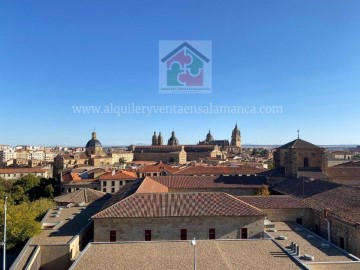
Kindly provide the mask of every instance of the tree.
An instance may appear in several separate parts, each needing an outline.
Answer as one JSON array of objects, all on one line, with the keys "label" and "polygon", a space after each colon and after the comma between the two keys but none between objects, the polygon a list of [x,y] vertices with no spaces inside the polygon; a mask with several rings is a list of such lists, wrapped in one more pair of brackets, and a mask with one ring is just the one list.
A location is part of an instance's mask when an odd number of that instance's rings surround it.
[{"label": "tree", "polygon": [[53,185],[50,184],[46,186],[44,190],[44,193],[45,197],[53,199],[54,197],[54,189]]},{"label": "tree", "polygon": [[121,157],[120,159],[119,157],[119,164],[124,165],[122,164],[126,164],[126,162],[125,158]]},{"label": "tree", "polygon": [[[53,201],[46,199],[41,199],[34,202],[23,202],[17,205],[10,202],[8,203],[7,220],[7,248],[10,249],[19,245],[26,241],[27,239],[36,235],[41,232],[41,223],[39,222],[48,209],[53,207],[56,205]],[[3,202],[1,202],[0,207],[0,216],[1,224],[3,224]],[[0,238],[3,239],[3,229],[0,232]]]},{"label": "tree", "polygon": [[262,185],[261,188],[260,187],[256,195],[267,196],[271,195],[270,194],[270,192],[267,185]]}]

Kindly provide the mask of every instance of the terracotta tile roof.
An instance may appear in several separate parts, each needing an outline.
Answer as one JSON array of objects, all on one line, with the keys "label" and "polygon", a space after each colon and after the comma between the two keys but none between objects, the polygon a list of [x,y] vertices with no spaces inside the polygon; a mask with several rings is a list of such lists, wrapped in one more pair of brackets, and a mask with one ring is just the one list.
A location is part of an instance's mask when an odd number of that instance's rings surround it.
[{"label": "terracotta tile roof", "polygon": [[329,178],[328,176],[319,169],[319,170],[314,169],[312,170],[299,170],[298,173],[298,178],[302,177],[309,178],[320,180],[328,180]]},{"label": "terracotta tile roof", "polygon": [[358,223],[360,224],[360,188],[342,185],[326,181],[320,180],[309,181],[309,180],[302,181],[301,179],[288,179],[279,184],[273,186],[273,190],[286,194],[295,196],[299,198],[303,198],[303,190],[305,197],[305,202],[312,208],[322,212],[328,207],[330,210],[330,214],[338,218],[353,224]]},{"label": "terracotta tile roof", "polygon": [[59,203],[78,203],[80,202],[91,203],[100,199],[109,199],[111,195],[103,192],[94,190],[92,189],[85,188],[70,193],[59,196],[54,198],[55,201]]},{"label": "terracotta tile roof", "polygon": [[139,180],[132,181],[119,189],[116,193],[112,195],[111,199],[104,205],[104,209],[136,193],[143,181],[143,179],[137,179]]},{"label": "terracotta tile roof", "polygon": [[346,180],[359,181],[360,184],[360,167],[353,167],[347,166],[343,167],[336,166],[328,168],[327,173],[327,174],[331,179],[340,180],[338,181]]},{"label": "terracotta tile roof", "polygon": [[137,218],[146,217],[150,218],[157,217],[175,217],[198,216],[265,216],[265,213],[254,207],[232,196],[222,192],[201,192],[197,193],[137,193],[130,196],[123,200],[116,203],[93,216],[93,218]]},{"label": "terracotta tile roof", "polygon": [[131,180],[135,180],[138,178],[135,172],[131,171],[121,170],[115,173],[115,175],[112,175],[112,172],[109,172],[100,176],[99,179],[100,180],[124,180],[122,179]]},{"label": "terracotta tile roof", "polygon": [[237,196],[239,199],[260,209],[277,209],[308,208],[308,206],[301,200],[300,199],[293,196],[287,195],[271,195],[269,196]]},{"label": "terracotta tile roof", "polygon": [[262,185],[267,185],[268,183],[265,177],[261,176],[154,176],[150,178],[171,189],[195,189],[218,188],[220,189],[225,188],[251,188],[258,187]]},{"label": "terracotta tile roof", "polygon": [[279,147],[280,149],[297,148],[320,148],[320,147],[308,142],[301,139],[297,139]]},{"label": "terracotta tile roof", "polygon": [[39,168],[12,168],[10,169],[0,169],[0,174],[11,174],[28,173],[42,173],[46,172],[46,170]]},{"label": "terracotta tile roof", "polygon": [[173,174],[178,175],[252,175],[260,173],[266,171],[264,168],[257,166],[244,165],[240,165],[240,166],[206,166],[193,166],[182,169],[175,173]]},{"label": "terracotta tile roof", "polygon": [[154,172],[161,172],[166,171],[172,173],[174,173],[178,171],[179,169],[163,163],[161,162],[158,163],[153,165],[145,165],[144,167],[140,168],[139,167],[139,172],[141,173]]},{"label": "terracotta tile roof", "polygon": [[63,173],[62,177],[62,181],[65,182],[78,181],[82,181],[82,180],[78,173],[74,173],[66,172],[68,173]]}]

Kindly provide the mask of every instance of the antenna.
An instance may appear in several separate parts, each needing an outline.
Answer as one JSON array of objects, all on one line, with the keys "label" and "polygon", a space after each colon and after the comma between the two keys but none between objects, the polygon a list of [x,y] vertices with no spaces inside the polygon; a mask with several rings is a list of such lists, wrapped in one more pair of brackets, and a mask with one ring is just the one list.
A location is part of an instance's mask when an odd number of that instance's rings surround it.
[{"label": "antenna", "polygon": [[297,131],[298,135],[298,139],[299,139],[299,135],[300,133],[299,128]]}]

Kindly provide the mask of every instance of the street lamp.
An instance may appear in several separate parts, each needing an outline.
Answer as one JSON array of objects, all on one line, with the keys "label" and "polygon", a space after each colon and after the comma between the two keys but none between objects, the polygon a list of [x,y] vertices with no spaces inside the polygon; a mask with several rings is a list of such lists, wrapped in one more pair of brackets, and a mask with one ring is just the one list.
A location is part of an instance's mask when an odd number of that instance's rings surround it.
[{"label": "street lamp", "polygon": [[6,270],[6,227],[7,205],[7,201],[8,197],[9,196],[5,195],[4,206],[4,226],[3,241],[2,246],[3,244],[3,270]]},{"label": "street lamp", "polygon": [[191,241],[191,245],[194,246],[194,270],[198,269],[196,267],[196,239],[195,238]]}]

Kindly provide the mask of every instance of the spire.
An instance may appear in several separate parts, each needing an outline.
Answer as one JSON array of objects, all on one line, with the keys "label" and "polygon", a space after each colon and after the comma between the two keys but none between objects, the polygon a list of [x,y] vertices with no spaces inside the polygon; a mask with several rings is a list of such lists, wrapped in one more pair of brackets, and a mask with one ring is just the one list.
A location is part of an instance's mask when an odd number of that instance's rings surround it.
[{"label": "spire", "polygon": [[154,133],[152,137],[152,145],[158,145],[158,138],[156,134],[156,131],[154,131]]}]

